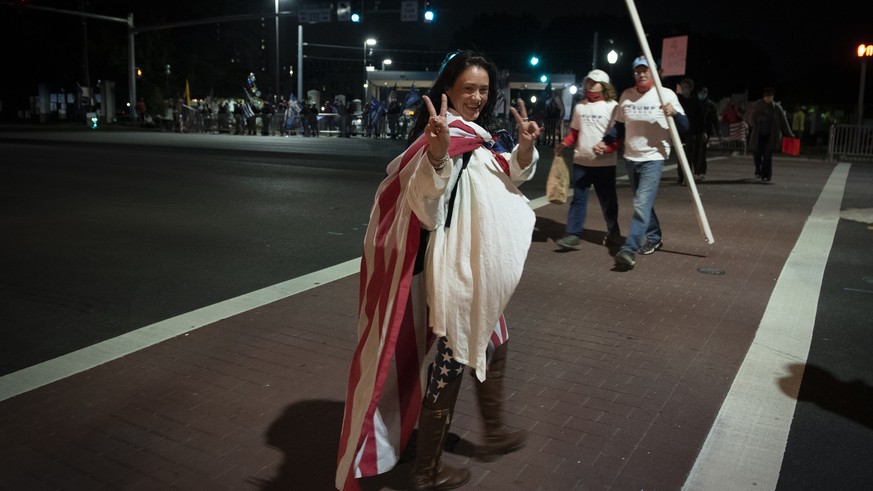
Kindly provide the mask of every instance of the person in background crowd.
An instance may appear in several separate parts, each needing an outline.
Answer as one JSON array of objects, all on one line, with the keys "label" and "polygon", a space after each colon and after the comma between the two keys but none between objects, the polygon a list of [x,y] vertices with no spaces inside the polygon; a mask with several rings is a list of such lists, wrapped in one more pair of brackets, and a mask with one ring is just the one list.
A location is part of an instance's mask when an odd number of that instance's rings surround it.
[{"label": "person in background crowd", "polygon": [[140,125],[144,124],[145,120],[146,111],[146,107],[144,99],[140,97],[137,102],[135,106],[135,110],[137,115],[137,120]]},{"label": "person in background crowd", "polygon": [[595,153],[595,145],[603,139],[615,116],[617,105],[615,88],[610,84],[609,76],[603,70],[591,70],[584,80],[585,96],[575,106],[572,113],[569,132],[556,147],[556,155],[560,155],[566,148],[573,148],[573,163],[571,175],[571,182],[574,192],[569,208],[565,235],[556,242],[562,249],[573,249],[580,244],[587,212],[589,188],[593,185],[599,200],[603,216],[607,226],[607,231],[602,244],[609,246],[617,246],[621,244],[621,234],[618,222],[618,201],[616,189],[616,150],[621,142],[616,141],[602,153]]},{"label": "person in background crowd", "polygon": [[803,139],[805,132],[805,124],[806,118],[805,113],[802,107],[798,105],[795,108],[792,118],[792,122],[791,127],[792,131],[796,136],[798,138]]},{"label": "person in background crowd", "polygon": [[319,124],[318,120],[319,110],[318,106],[313,102],[309,107],[308,121],[308,125],[310,130],[310,136],[317,137],[319,136]]},{"label": "person in background crowd", "polygon": [[402,108],[401,103],[397,100],[396,96],[393,92],[389,97],[386,116],[388,121],[389,129],[392,139],[397,139],[400,133],[399,124]]},{"label": "person in background crowd", "polygon": [[268,136],[272,135],[271,125],[273,113],[272,105],[268,101],[264,101],[263,106],[261,112],[261,117],[262,125],[261,134],[264,136]]},{"label": "person in background crowd", "polygon": [[698,145],[693,148],[691,159],[694,163],[693,171],[697,183],[705,180],[706,174],[708,167],[707,157],[709,142],[712,137],[720,135],[720,125],[717,112],[717,108],[715,104],[709,97],[708,87],[702,87],[697,91],[696,98],[700,101],[702,112],[702,137]]},{"label": "person in background crowd", "polygon": [[285,137],[287,136],[287,127],[286,123],[287,113],[287,103],[283,96],[280,100],[275,112],[278,117],[275,118],[277,123],[279,126],[279,130],[280,136]]},{"label": "person in background crowd", "polygon": [[232,111],[234,122],[234,134],[238,135],[242,135],[244,132],[244,120],[245,120],[243,107],[242,103],[236,102]]},{"label": "person in background crowd", "polygon": [[756,178],[764,182],[770,182],[772,177],[772,153],[775,148],[780,148],[783,133],[793,139],[794,135],[789,126],[786,115],[780,104],[774,102],[775,89],[768,87],[763,90],[762,98],[751,103],[745,115],[745,120],[750,129],[749,138],[749,147],[752,151]]},{"label": "person in background crowd", "polygon": [[310,127],[310,105],[305,101],[300,103],[300,110],[298,114],[299,119],[301,123],[304,138],[305,137],[312,136],[312,130]]},{"label": "person in background crowd", "polygon": [[[527,439],[524,431],[507,431],[502,421],[503,389],[509,334],[502,312],[517,286],[529,248],[536,218],[525,196],[515,187],[533,176],[538,155],[534,144],[542,129],[528,118],[523,102],[511,110],[518,127],[518,145],[505,130],[499,130],[493,112],[497,75],[495,64],[475,52],[463,51],[451,54],[444,63],[409,136],[410,147],[388,165],[387,176],[378,189],[364,244],[358,331],[360,338],[351,366],[335,484],[340,490],[356,487],[355,477],[379,474],[393,467],[409,440],[417,416],[418,430],[410,490],[448,490],[469,482],[471,471],[443,465],[441,455],[466,365],[473,369],[477,397],[484,424],[484,443],[476,448],[476,456],[487,461],[521,448]],[[424,376],[425,357],[436,340],[435,358]]]},{"label": "person in background crowd", "polygon": [[721,120],[725,123],[729,125],[737,123],[742,121],[735,104],[732,99],[729,99],[724,109],[721,114]]},{"label": "person in background crowd", "polygon": [[[694,81],[689,78],[684,78],[677,85],[676,91],[679,101],[687,116],[689,123],[689,130],[681,135],[691,172],[698,181],[700,173],[705,175],[705,167],[701,171],[697,156],[705,142],[706,135],[704,131],[703,116],[703,105],[694,92]],[[684,174],[681,165],[677,165],[678,184],[685,185]]]},{"label": "person in background crowd", "polygon": [[688,119],[675,93],[667,88],[662,88],[663,106],[655,89],[651,69],[656,65],[642,56],[635,59],[633,63],[635,86],[625,90],[621,96],[613,130],[595,146],[595,153],[602,154],[607,152],[616,139],[623,140],[627,171],[633,195],[634,212],[628,236],[615,257],[616,268],[629,270],[635,267],[635,253],[646,255],[651,254],[663,247],[661,228],[654,208],[654,204],[665,160],[669,158],[671,147],[671,138],[666,117],[673,117],[679,134],[688,131]]},{"label": "person in background crowd", "polygon": [[336,110],[338,121],[338,137],[349,137],[349,121],[350,116],[348,112],[346,104],[342,100],[338,99],[333,103]]}]

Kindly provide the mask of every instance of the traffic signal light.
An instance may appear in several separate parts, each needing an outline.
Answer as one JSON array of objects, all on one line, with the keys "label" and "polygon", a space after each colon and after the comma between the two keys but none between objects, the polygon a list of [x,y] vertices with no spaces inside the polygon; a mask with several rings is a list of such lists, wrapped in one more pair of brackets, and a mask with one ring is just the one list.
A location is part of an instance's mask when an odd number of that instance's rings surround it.
[{"label": "traffic signal light", "polygon": [[425,2],[424,15],[424,21],[427,23],[432,23],[435,19],[435,12],[430,1],[426,0]]},{"label": "traffic signal light", "polygon": [[138,78],[142,78],[143,72],[141,68],[140,67],[136,67],[136,77]]}]

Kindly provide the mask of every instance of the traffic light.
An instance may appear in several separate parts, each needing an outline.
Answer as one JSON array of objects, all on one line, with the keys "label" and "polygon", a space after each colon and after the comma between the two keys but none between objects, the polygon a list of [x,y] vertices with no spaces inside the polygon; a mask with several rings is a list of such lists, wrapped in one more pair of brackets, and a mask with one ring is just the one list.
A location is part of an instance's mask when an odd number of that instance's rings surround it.
[{"label": "traffic light", "polygon": [[429,24],[435,20],[435,12],[430,0],[425,0],[424,17],[424,21]]},{"label": "traffic light", "polygon": [[138,78],[142,78],[143,72],[141,68],[140,67],[136,67],[136,77]]}]

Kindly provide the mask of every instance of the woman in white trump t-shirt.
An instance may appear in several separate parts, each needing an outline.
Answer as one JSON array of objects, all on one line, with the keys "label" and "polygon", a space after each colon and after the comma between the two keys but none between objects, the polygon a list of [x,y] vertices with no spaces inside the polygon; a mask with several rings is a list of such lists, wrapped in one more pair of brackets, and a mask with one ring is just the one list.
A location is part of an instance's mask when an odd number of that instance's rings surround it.
[{"label": "woman in white trump t-shirt", "polygon": [[618,203],[616,189],[616,150],[620,145],[620,141],[614,140],[600,153],[595,153],[595,147],[603,138],[609,129],[616,112],[617,105],[615,88],[610,84],[609,76],[601,70],[594,69],[587,75],[584,82],[585,96],[574,108],[569,132],[557,146],[556,154],[560,154],[565,148],[573,148],[573,158],[572,183],[574,194],[569,208],[565,234],[557,243],[562,249],[572,249],[580,244],[587,212],[589,188],[593,185],[599,200],[604,219],[607,226],[607,232],[603,240],[603,245],[616,246],[621,245],[621,233],[617,218],[618,214]]}]

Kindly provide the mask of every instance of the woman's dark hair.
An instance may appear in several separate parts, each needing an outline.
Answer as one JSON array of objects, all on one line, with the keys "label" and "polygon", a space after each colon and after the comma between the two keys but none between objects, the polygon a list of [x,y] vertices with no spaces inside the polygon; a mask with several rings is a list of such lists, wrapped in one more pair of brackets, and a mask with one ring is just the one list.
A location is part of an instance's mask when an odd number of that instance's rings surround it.
[{"label": "woman's dark hair", "polygon": [[[493,113],[497,91],[497,81],[498,75],[496,65],[484,56],[474,51],[465,50],[450,53],[447,57],[435,82],[427,94],[436,109],[439,110],[441,102],[441,96],[454,85],[457,79],[468,67],[475,66],[482,68],[488,73],[489,80],[488,87],[488,99],[481,109],[478,117],[474,122],[488,131],[494,130],[495,124]],[[414,124],[409,134],[408,140],[410,144],[418,138],[424,130],[430,116],[426,106],[422,103]],[[451,100],[448,100],[448,107],[452,107]]]}]

